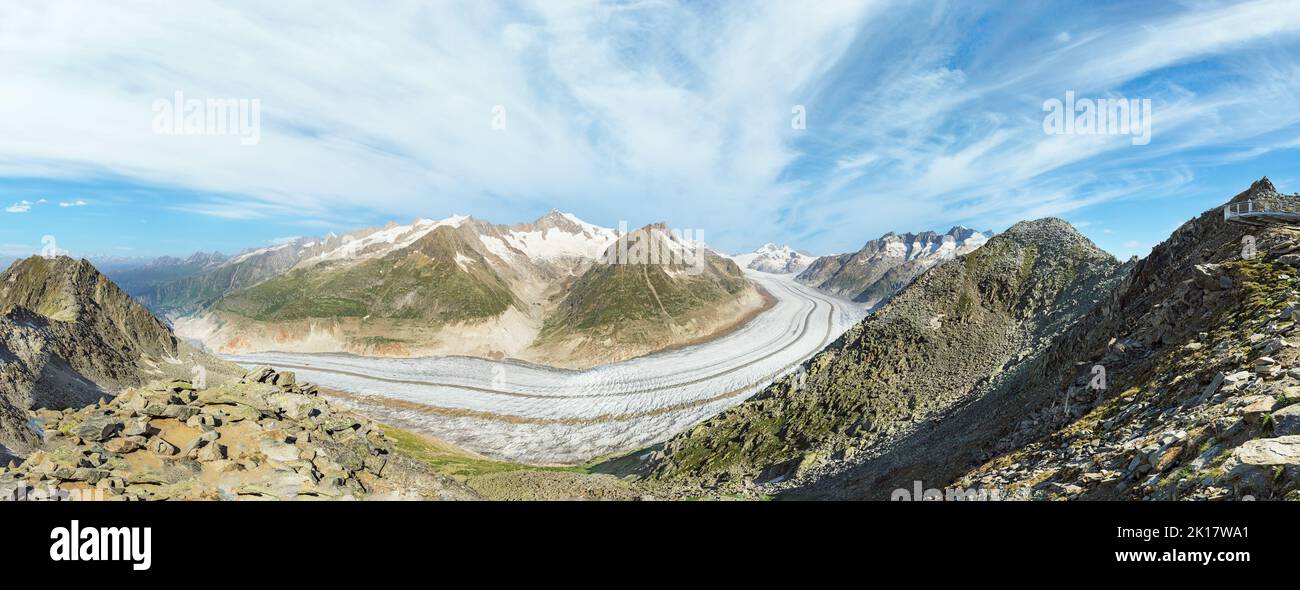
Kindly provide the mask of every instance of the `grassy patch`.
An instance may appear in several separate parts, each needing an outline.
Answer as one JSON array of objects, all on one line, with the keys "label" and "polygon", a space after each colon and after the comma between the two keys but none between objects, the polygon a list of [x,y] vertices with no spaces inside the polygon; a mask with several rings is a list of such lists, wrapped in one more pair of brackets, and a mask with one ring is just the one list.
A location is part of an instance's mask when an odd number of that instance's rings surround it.
[{"label": "grassy patch", "polygon": [[493,459],[477,455],[446,442],[386,425],[379,425],[384,434],[394,442],[397,452],[430,465],[437,472],[462,482],[471,477],[495,473],[518,471],[565,471],[586,473],[582,466],[568,467],[536,466]]}]

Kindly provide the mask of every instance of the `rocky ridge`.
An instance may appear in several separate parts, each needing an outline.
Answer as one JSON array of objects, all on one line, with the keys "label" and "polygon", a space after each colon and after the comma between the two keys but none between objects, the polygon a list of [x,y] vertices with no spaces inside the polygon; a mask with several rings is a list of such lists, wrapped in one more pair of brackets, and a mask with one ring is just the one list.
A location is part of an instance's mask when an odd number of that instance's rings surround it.
[{"label": "rocky ridge", "polygon": [[[1137,266],[1125,286],[1057,345],[1058,360],[1038,383],[1026,381],[1028,387],[1051,391],[1056,402],[1031,412],[988,450],[995,458],[959,478],[953,486],[974,489],[1014,490],[1034,499],[1300,499],[1300,356],[1294,344],[1300,313],[1300,231],[1286,225],[1250,227],[1225,222],[1219,207],[1187,222]],[[1231,200],[1289,199],[1300,202],[1300,195],[1284,196],[1265,178]],[[1094,388],[1093,367],[1102,367],[1106,377],[1105,389]]]}]

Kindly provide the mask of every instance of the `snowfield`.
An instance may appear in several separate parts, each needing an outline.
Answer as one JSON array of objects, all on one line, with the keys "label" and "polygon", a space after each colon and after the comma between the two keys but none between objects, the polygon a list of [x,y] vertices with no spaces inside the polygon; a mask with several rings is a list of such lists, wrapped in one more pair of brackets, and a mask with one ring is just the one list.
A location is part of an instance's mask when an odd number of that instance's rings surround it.
[{"label": "snowfield", "polygon": [[611,453],[637,449],[661,441],[749,397],[777,377],[791,371],[866,315],[865,308],[793,282],[792,276],[746,271],[749,278],[772,294],[777,303],[735,332],[709,342],[581,371],[564,370],[516,362],[462,357],[376,358],[336,354],[263,353],[225,357],[246,366],[265,364],[294,371],[304,380],[346,393],[333,399],[383,422],[429,434],[491,457],[538,464],[573,464]]}]

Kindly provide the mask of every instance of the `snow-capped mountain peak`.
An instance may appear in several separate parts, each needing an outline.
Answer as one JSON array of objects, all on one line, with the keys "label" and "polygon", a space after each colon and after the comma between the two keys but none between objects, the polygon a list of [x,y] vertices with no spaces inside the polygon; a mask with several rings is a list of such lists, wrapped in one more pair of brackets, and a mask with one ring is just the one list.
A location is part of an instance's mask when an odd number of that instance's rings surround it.
[{"label": "snow-capped mountain peak", "polygon": [[742,267],[769,273],[778,274],[798,273],[805,269],[815,258],[794,249],[787,245],[778,246],[771,243],[767,243],[751,253],[732,256],[733,261]]},{"label": "snow-capped mountain peak", "polygon": [[480,239],[486,248],[495,255],[506,260],[521,254],[531,260],[548,261],[583,258],[595,259],[618,238],[618,231],[588,223],[572,214],[554,210],[530,224],[517,224],[493,235],[481,235]]},{"label": "snow-capped mountain peak", "polygon": [[[349,233],[337,238],[337,245],[327,242],[327,249],[311,257],[308,262],[376,257],[408,247],[438,227],[458,227],[471,218],[463,215],[453,215],[441,220],[434,220],[421,218],[408,225],[399,225],[392,222],[377,230],[365,230]],[[333,242],[335,238],[331,237],[329,242]]]}]

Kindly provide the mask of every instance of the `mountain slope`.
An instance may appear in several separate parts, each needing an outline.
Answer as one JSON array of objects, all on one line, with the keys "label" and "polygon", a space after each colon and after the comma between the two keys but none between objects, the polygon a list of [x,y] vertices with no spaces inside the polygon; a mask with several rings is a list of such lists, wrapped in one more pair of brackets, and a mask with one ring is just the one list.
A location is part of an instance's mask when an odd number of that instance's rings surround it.
[{"label": "mountain slope", "polygon": [[931,267],[980,247],[991,236],[991,232],[979,232],[956,225],[943,235],[933,232],[895,234],[891,232],[880,238],[868,242],[858,252],[818,258],[796,277],[800,282],[862,303],[877,304],[886,299]]},{"label": "mountain slope", "polygon": [[462,233],[444,225],[424,235],[406,247],[377,258],[364,259],[354,264],[327,261],[308,267],[300,267],[223,298],[215,305],[216,309],[233,312],[255,320],[274,321],[316,318],[361,317],[416,319],[438,322],[452,322],[490,317],[502,313],[512,302],[511,292]]},{"label": "mountain slope", "polygon": [[[714,334],[742,322],[765,306],[765,300],[734,262],[712,252],[700,244],[687,244],[660,225],[651,225],[621,237],[604,253],[603,262],[593,265],[570,286],[555,312],[546,321],[535,347],[552,359],[580,357],[599,363],[626,359],[664,348],[690,343],[703,334]],[[638,259],[637,252],[663,254]]]},{"label": "mountain slope", "polygon": [[[956,481],[959,486],[1018,491],[1032,498],[1139,499],[1300,499],[1300,383],[1300,355],[1294,345],[1299,293],[1295,281],[1300,263],[1300,229],[1287,225],[1251,227],[1226,222],[1217,207],[1184,224],[1137,265],[1121,289],[1055,345],[1043,370],[1017,383],[1032,398],[1054,400],[1050,405],[1042,404],[988,445],[987,454],[997,457]],[[1300,200],[1300,195],[1282,196],[1265,177],[1231,200]],[[1107,381],[1104,391],[1090,390],[1086,373],[1094,366],[1104,367]],[[1243,240],[1253,238],[1258,255],[1250,257]]]},{"label": "mountain slope", "polygon": [[1121,266],[1062,220],[1048,219],[1019,223],[975,251],[932,268],[803,366],[801,373],[785,377],[751,399],[674,438],[648,459],[646,472],[673,485],[718,490],[744,487],[748,481],[769,482],[821,477],[820,471],[907,441],[908,436],[971,397],[980,397],[992,377],[1041,351],[1046,344],[1090,309],[1118,278]]}]

